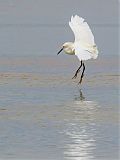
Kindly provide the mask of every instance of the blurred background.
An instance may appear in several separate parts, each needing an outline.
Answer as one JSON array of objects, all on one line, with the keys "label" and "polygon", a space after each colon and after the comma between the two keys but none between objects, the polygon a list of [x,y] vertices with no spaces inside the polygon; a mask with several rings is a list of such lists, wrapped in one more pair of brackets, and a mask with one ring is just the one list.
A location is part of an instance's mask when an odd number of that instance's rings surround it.
[{"label": "blurred background", "polygon": [[95,40],[98,45],[99,50],[101,54],[109,55],[110,54],[118,54],[118,26],[119,28],[118,19],[118,0],[100,0],[102,1],[96,0],[60,0],[62,1],[54,0],[49,0],[51,1],[45,0],[44,1],[38,0],[25,0],[27,1],[21,0],[0,0],[0,56],[9,55],[7,56],[15,55],[19,56],[24,55],[55,55],[62,43],[66,41],[74,41],[74,35],[69,27],[68,23],[72,15],[77,14],[82,17],[87,21],[91,28],[95,36]]}]

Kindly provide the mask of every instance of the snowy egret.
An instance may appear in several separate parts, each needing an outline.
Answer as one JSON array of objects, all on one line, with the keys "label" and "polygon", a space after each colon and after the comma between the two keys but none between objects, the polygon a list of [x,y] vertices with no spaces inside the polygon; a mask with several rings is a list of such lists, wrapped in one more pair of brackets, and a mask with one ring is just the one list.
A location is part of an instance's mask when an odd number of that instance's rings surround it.
[{"label": "snowy egret", "polygon": [[76,78],[78,73],[79,73],[82,66],[83,66],[83,70],[81,75],[79,83],[81,84],[85,69],[85,65],[83,61],[85,60],[92,59],[90,58],[96,59],[98,55],[98,50],[94,40],[94,37],[90,28],[88,24],[84,20],[83,18],[77,15],[71,17],[71,22],[70,20],[69,25],[73,32],[75,37],[75,41],[73,42],[67,42],[63,44],[61,49],[60,50],[57,54],[59,54],[63,49],[65,53],[71,55],[76,55],[80,61],[81,63],[75,74],[73,78]]}]

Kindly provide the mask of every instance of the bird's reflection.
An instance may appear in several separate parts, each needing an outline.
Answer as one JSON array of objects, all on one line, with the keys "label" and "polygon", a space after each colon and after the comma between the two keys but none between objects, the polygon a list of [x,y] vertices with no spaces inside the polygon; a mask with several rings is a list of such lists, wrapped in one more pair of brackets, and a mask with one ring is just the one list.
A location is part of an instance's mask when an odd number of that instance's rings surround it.
[{"label": "bird's reflection", "polygon": [[81,89],[79,89],[79,96],[76,96],[75,99],[76,100],[84,101],[85,99],[85,95],[84,97],[83,93]]},{"label": "bird's reflection", "polygon": [[94,143],[96,142],[95,137],[96,132],[95,127],[95,119],[96,103],[93,101],[87,101],[84,95],[83,94],[82,90],[79,90],[79,96],[76,96],[74,100],[74,104],[72,104],[72,107],[74,107],[73,114],[74,119],[73,119],[69,122],[68,122],[66,127],[65,132],[66,135],[68,140],[65,146],[65,152],[64,150],[65,159],[74,160],[87,160],[94,159],[94,155],[93,152],[95,148],[96,144]]}]

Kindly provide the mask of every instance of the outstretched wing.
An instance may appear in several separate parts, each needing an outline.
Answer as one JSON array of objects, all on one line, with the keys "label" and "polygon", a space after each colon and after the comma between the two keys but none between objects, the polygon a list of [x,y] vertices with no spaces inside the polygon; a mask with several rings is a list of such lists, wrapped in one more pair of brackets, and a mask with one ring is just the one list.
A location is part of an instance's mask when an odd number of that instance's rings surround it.
[{"label": "outstretched wing", "polygon": [[94,39],[94,37],[89,26],[88,25],[86,21],[85,23],[83,18],[76,15],[73,17],[72,15],[71,20],[69,23],[70,28],[71,28],[74,33],[75,37],[75,42],[76,42],[80,41],[79,42],[82,46],[86,45],[84,46],[89,45],[93,45],[95,44]]}]

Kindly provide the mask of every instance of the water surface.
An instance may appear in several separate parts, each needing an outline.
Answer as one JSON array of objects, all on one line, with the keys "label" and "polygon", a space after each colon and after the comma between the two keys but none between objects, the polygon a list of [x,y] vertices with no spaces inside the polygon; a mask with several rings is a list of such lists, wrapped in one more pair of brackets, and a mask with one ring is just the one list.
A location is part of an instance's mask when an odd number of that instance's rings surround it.
[{"label": "water surface", "polygon": [[72,80],[72,77],[79,64],[76,57],[72,56],[40,56],[32,57],[34,56],[24,57],[1,57],[0,62],[0,141],[0,155],[2,159],[32,159],[59,160],[64,159],[73,160],[114,159],[118,159],[118,79],[117,60],[117,56],[108,56],[100,57],[95,61],[89,61],[86,64],[86,73],[81,87],[77,85],[80,77],[80,74],[76,80]]}]

